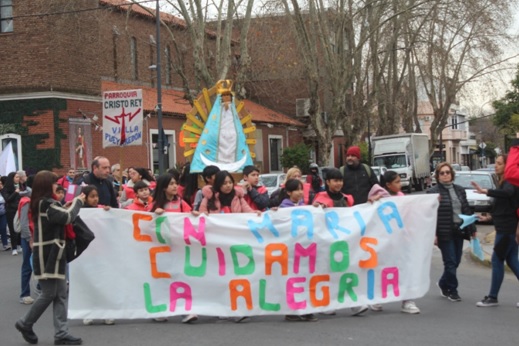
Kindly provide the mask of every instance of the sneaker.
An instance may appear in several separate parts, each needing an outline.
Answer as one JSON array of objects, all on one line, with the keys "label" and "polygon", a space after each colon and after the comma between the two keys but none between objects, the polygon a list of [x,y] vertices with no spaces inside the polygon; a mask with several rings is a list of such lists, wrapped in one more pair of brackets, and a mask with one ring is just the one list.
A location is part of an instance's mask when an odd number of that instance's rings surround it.
[{"label": "sneaker", "polygon": [[380,312],[383,311],[383,306],[380,304],[371,304],[373,305],[369,305],[369,307],[372,311],[376,312]]},{"label": "sneaker", "polygon": [[113,319],[105,319],[104,322],[105,325],[113,325],[115,324],[115,320]]},{"label": "sneaker", "polygon": [[299,322],[314,322],[318,321],[318,318],[313,314],[306,314],[304,315],[285,315],[285,319],[286,321]]},{"label": "sneaker", "polygon": [[17,251],[20,253],[24,252],[23,251],[21,247],[22,246],[17,246]]},{"label": "sneaker", "polygon": [[300,316],[302,317],[304,321],[309,322],[314,322],[318,321],[318,318],[313,314],[307,314]]},{"label": "sneaker", "polygon": [[365,312],[369,309],[368,305],[361,305],[363,306],[355,307],[351,308],[352,316],[357,316]]},{"label": "sneaker", "polygon": [[335,310],[332,310],[328,311],[320,312],[321,315],[336,315],[336,311]]},{"label": "sneaker", "polygon": [[462,300],[458,293],[454,292],[450,292],[447,298],[451,301],[454,302],[458,302]]},{"label": "sneaker", "polygon": [[14,256],[18,255],[18,253],[16,249],[15,249],[13,250],[12,251],[12,255]]},{"label": "sneaker", "polygon": [[437,284],[437,285],[441,292],[442,293],[440,293],[442,297],[447,298],[448,298],[449,294],[449,291],[445,289],[443,289],[440,285],[438,281]]},{"label": "sneaker", "polygon": [[401,312],[411,314],[419,314],[420,312],[420,310],[413,301],[408,301],[410,300],[406,301],[403,301],[402,304],[401,308]]},{"label": "sneaker", "polygon": [[156,322],[167,322],[168,320],[168,318],[166,317],[162,317],[158,318],[154,318],[153,321]]},{"label": "sneaker", "polygon": [[28,296],[20,298],[20,303],[23,304],[28,305],[33,304],[34,300],[32,297]]},{"label": "sneaker", "polygon": [[3,248],[4,251],[8,251],[11,250],[11,246],[9,245],[4,245]]},{"label": "sneaker", "polygon": [[251,319],[247,316],[240,316],[242,317],[238,317],[234,319],[234,322],[237,323],[247,322]]},{"label": "sneaker", "polygon": [[77,337],[72,336],[72,335],[69,334],[62,338],[55,338],[54,341],[54,345],[81,345],[82,343],[82,339]]},{"label": "sneaker", "polygon": [[30,344],[37,344],[38,342],[38,338],[31,327],[27,327],[21,320],[18,320],[15,324],[15,328],[21,333],[24,340]]},{"label": "sneaker", "polygon": [[86,325],[92,325],[94,324],[94,320],[92,319],[83,319],[83,324]]},{"label": "sneaker", "polygon": [[489,296],[485,296],[483,300],[481,301],[476,303],[476,306],[479,307],[487,307],[498,306],[498,300],[495,298]]},{"label": "sneaker", "polygon": [[190,314],[186,316],[180,321],[183,323],[190,323],[198,320],[198,316],[195,314]]}]

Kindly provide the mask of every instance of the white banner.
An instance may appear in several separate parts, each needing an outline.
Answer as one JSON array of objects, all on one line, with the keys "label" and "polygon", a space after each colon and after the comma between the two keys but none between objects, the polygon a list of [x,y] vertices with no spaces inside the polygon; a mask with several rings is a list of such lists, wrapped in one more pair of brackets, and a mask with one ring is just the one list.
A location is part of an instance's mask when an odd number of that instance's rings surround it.
[{"label": "white banner", "polygon": [[143,110],[142,89],[134,90],[104,91],[102,100],[103,108],[103,148],[114,146],[142,145],[143,125]]},{"label": "white banner", "polygon": [[366,204],[350,208],[335,208],[323,209],[309,206],[265,212],[259,217],[255,214],[216,214],[194,217],[190,214],[170,213],[166,216],[123,210],[82,209],[81,216],[96,234],[96,238],[85,252],[70,265],[69,318],[129,319],[152,318],[193,313],[203,315],[230,316],[310,313],[356,306],[418,298],[426,294],[430,284],[429,277],[438,203],[438,195],[421,195],[383,199],[373,204]]},{"label": "white banner", "polygon": [[16,167],[16,163],[11,142],[10,141],[0,154],[0,176],[7,176],[9,173],[17,171]]}]

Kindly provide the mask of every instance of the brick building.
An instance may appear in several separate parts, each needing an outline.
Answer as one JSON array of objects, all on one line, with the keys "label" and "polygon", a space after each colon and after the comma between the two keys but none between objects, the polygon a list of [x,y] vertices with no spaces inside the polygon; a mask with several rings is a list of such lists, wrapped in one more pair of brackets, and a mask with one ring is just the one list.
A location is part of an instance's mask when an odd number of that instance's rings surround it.
[{"label": "brick building", "polygon": [[[31,173],[44,169],[53,169],[62,174],[69,166],[88,169],[76,155],[75,150],[79,138],[84,144],[87,163],[97,155],[107,156],[112,162],[121,162],[123,166],[157,167],[158,153],[155,147],[158,136],[156,112],[156,71],[148,67],[156,64],[155,23],[153,12],[120,0],[20,0],[6,3],[0,10],[3,14],[12,13],[12,20],[2,20],[0,39],[0,149],[12,141],[22,167]],[[101,95],[104,90],[143,89],[144,115],[143,146],[102,148],[101,115]],[[256,128],[256,162],[265,172],[282,170],[279,160],[281,149],[302,141],[301,131],[303,124],[283,114],[246,100],[244,105],[252,115]],[[191,106],[184,98],[180,82],[173,70],[173,51],[167,31],[162,30],[161,45],[163,52],[161,75],[162,80],[163,126],[171,147],[165,159],[166,167],[174,167],[176,163],[184,163],[183,150],[178,141],[181,127]],[[176,39],[183,43],[184,72],[189,80],[193,80],[192,47],[183,21],[173,16],[161,13],[161,18],[175,34]],[[207,32],[206,39],[209,46],[215,43],[214,33]]]}]

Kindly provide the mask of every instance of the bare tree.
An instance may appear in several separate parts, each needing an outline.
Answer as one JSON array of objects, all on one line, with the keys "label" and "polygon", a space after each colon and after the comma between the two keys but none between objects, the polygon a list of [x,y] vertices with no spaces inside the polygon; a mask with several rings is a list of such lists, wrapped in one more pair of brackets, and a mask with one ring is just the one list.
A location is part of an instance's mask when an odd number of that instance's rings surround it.
[{"label": "bare tree", "polygon": [[503,58],[501,47],[511,40],[503,29],[507,27],[512,17],[511,9],[512,1],[488,0],[484,1],[474,0],[461,1],[449,0],[435,0],[426,4],[430,9],[427,23],[420,34],[422,43],[413,46],[413,54],[415,58],[420,83],[428,100],[433,108],[434,116],[430,129],[431,147],[432,153],[440,133],[446,126],[450,114],[451,106],[457,103],[457,95],[466,84],[480,77],[508,67],[504,64],[513,57]]}]

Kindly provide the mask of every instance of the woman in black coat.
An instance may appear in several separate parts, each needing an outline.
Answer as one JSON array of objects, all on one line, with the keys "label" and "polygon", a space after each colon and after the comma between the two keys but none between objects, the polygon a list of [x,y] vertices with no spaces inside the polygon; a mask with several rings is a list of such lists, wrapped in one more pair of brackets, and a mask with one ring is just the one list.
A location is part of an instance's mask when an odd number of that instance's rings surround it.
[{"label": "woman in black coat", "polygon": [[17,211],[19,202],[21,198],[20,177],[16,172],[12,172],[8,174],[5,185],[1,192],[4,198],[5,202],[7,225],[9,229],[11,242],[12,251],[12,255],[18,255],[18,249],[21,243],[20,235],[14,231],[14,218]]},{"label": "woman in black coat", "polygon": [[476,230],[474,225],[467,226],[467,233],[461,232],[460,226],[462,221],[458,214],[470,215],[473,214],[467,200],[465,189],[462,187],[453,183],[455,175],[455,171],[448,162],[443,162],[438,164],[435,170],[435,177],[438,184],[426,192],[431,193],[440,193],[440,199],[436,230],[436,244],[441,251],[444,265],[444,271],[438,283],[442,296],[454,302],[462,301],[458,293],[458,283],[456,271],[461,261],[463,244],[468,232],[474,238]]},{"label": "woman in black coat", "polygon": [[490,216],[480,217],[480,221],[489,221],[493,219],[496,232],[493,255],[491,259],[492,265],[492,272],[491,285],[489,294],[476,304],[479,307],[498,306],[498,294],[504,278],[504,274],[505,270],[504,265],[504,261],[519,280],[518,244],[515,241],[515,235],[518,224],[517,208],[519,201],[519,188],[504,180],[504,171],[506,163],[506,155],[500,155],[496,158],[495,165],[495,171],[499,178],[499,187],[496,189],[486,189],[473,182],[472,183],[478,193],[482,193],[494,198],[495,202],[493,209]]}]

